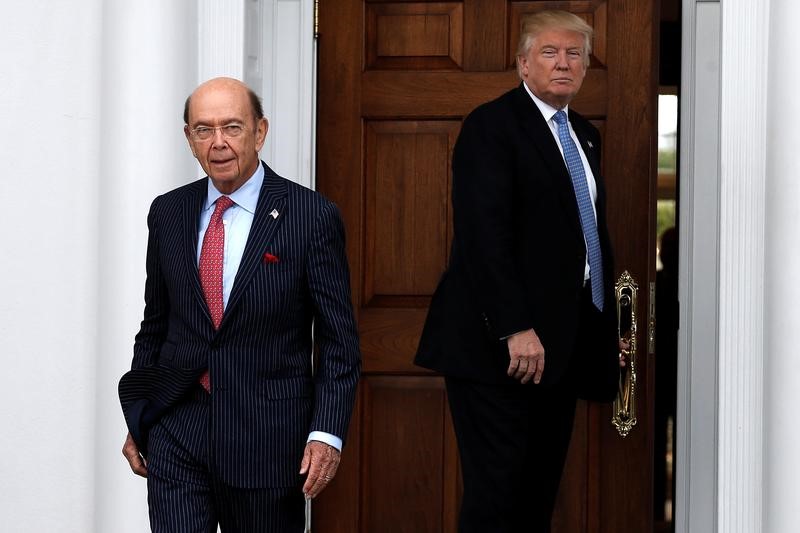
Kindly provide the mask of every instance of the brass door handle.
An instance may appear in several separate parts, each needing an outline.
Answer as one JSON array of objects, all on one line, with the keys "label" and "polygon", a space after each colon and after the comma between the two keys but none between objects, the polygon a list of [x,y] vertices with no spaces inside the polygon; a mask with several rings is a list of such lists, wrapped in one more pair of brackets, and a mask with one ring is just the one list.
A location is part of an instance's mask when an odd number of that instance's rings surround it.
[{"label": "brass door handle", "polygon": [[617,396],[613,405],[612,423],[621,437],[626,437],[637,423],[636,412],[637,360],[637,337],[636,333],[637,317],[637,301],[638,285],[627,270],[622,273],[615,286],[618,323],[618,338],[620,342],[629,345],[628,350],[620,350],[620,357],[625,356],[626,360],[626,366],[620,369],[619,387]]}]

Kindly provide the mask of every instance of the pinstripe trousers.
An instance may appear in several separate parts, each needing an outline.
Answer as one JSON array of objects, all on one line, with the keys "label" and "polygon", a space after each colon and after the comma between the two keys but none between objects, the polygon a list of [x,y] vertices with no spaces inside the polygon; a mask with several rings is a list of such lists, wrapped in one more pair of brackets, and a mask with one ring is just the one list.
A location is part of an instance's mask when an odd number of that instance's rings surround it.
[{"label": "pinstripe trousers", "polygon": [[209,395],[198,386],[189,399],[178,405],[163,417],[150,431],[148,461],[148,500],[151,529],[155,533],[216,533],[218,524],[223,533],[302,533],[304,529],[304,498],[300,487],[288,487],[253,489],[236,488],[224,483],[210,471],[209,420]]}]

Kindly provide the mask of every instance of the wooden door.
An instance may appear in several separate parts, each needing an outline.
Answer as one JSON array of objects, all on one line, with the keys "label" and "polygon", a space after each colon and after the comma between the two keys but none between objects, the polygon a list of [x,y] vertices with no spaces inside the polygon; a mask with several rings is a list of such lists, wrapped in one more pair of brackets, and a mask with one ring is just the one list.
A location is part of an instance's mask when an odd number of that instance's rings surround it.
[{"label": "wooden door", "polygon": [[[363,372],[356,409],[339,475],[314,506],[314,530],[329,533],[455,532],[460,495],[458,456],[442,379],[411,364],[430,299],[447,261],[452,234],[450,204],[450,156],[463,118],[471,109],[519,84],[513,57],[521,24],[527,15],[543,9],[567,9],[581,16],[595,28],[594,50],[584,86],[572,106],[592,120],[604,136],[604,174],[609,194],[609,218],[618,271],[629,270],[639,285],[639,346],[645,347],[647,288],[654,275],[653,232],[656,76],[656,0],[576,0],[548,1],[474,0],[431,2],[420,0],[320,0],[317,188],[340,206],[345,220],[354,299],[362,342]],[[651,476],[651,369],[644,353],[639,355],[637,390],[638,424],[624,440],[611,425],[611,407],[580,404],[554,522],[557,533],[587,532],[642,533],[652,531]]]}]

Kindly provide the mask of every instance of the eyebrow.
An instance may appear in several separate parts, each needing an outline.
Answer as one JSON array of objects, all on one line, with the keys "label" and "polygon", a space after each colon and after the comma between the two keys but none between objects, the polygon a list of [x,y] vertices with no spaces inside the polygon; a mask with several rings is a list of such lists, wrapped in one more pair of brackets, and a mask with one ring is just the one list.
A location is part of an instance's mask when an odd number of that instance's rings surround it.
[{"label": "eyebrow", "polygon": [[[228,125],[234,123],[244,125],[245,121],[239,118],[229,118],[221,120],[219,123],[223,126]],[[203,120],[199,120],[190,126],[194,128],[199,127],[211,127],[211,123]]]},{"label": "eyebrow", "polygon": [[[540,46],[540,50],[548,49],[559,49],[561,48],[557,45],[553,44],[544,44]],[[579,45],[574,45],[576,46],[568,46],[563,49],[570,50],[578,50],[582,51],[583,50],[583,46]]]}]

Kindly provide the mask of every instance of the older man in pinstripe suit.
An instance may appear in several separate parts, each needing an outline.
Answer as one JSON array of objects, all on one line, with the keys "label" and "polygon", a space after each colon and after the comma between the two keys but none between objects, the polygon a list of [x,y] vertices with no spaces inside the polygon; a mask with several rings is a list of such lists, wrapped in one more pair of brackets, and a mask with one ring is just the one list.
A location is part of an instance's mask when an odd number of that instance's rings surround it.
[{"label": "older man in pinstripe suit", "polygon": [[303,531],[303,499],[316,497],[335,474],[353,406],[360,365],[357,333],[351,306],[343,227],[336,207],[320,195],[278,176],[257,158],[269,128],[257,96],[237,79],[217,78],[199,86],[187,101],[184,115],[187,143],[209,177],[157,197],[150,209],[144,318],[135,341],[132,369],[120,381],[120,398],[130,432],[122,450],[134,472],[147,478],[152,531],[176,533],[215,531],[219,524],[224,532]]}]

